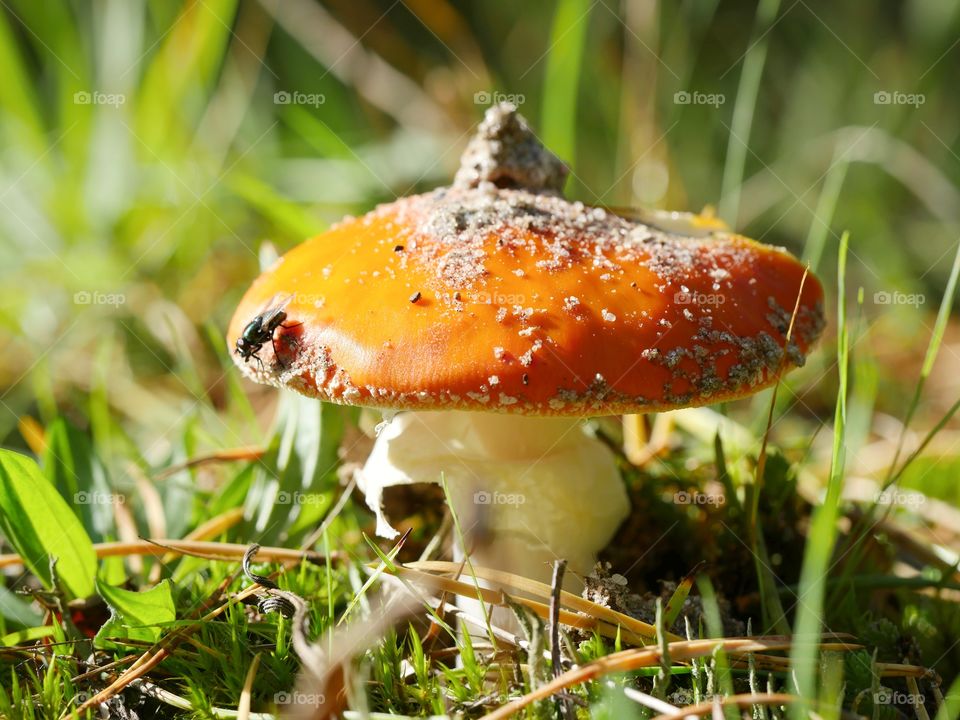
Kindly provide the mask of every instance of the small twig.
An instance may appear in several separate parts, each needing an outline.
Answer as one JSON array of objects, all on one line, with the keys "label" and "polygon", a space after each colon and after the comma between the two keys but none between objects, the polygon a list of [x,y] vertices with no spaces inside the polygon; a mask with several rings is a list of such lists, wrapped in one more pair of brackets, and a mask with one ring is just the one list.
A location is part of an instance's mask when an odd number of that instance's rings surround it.
[{"label": "small twig", "polygon": [[[184,537],[184,541],[204,541],[221,535],[241,521],[244,515],[243,508],[233,508],[202,523]],[[175,557],[175,553],[169,553],[161,559],[161,565],[171,562]]]},{"label": "small twig", "polygon": [[[552,675],[555,680],[562,672],[560,636],[560,594],[567,563],[566,559],[558,559],[554,561],[550,605],[551,658],[552,668]],[[570,702],[559,695],[556,698],[557,713],[559,718],[566,720],[575,720],[575,712]]]},{"label": "small twig", "polygon": [[661,714],[667,713],[671,714],[677,712],[679,708],[653,696],[630,687],[625,687],[624,692],[625,696],[634,701]]},{"label": "small twig", "polygon": [[[567,671],[560,676],[524,695],[509,702],[484,716],[482,720],[506,720],[533,703],[547,698],[574,685],[578,685],[601,677],[612,672],[627,672],[644,667],[654,667],[660,664],[661,650],[655,647],[644,647],[611,654]],[[711,656],[719,647],[728,652],[743,653],[781,651],[790,651],[793,639],[783,636],[759,636],[752,638],[733,638],[714,640],[679,641],[670,643],[670,655],[676,662],[685,662],[697,657]],[[679,715],[695,714],[700,705],[684,709]],[[743,697],[754,698],[753,702],[763,702],[752,695],[740,696],[731,696],[728,701]],[[712,706],[707,703],[706,712],[710,712]]]},{"label": "small twig", "polygon": [[916,677],[908,676],[906,679],[906,683],[911,695],[911,699],[918,720],[931,720],[925,706],[924,698],[920,691]]},{"label": "small twig", "polygon": [[63,714],[63,719],[69,714],[75,717],[79,717],[90,708],[98,706],[107,701],[133,682],[140,679],[167,657],[181,640],[191,633],[196,631],[204,623],[212,620],[220,615],[233,605],[243,601],[247,597],[253,595],[258,588],[255,586],[244,590],[200,618],[193,625],[182,627],[163,637],[141,656],[125,671],[108,686],[78,706],[72,713],[68,711]]},{"label": "small twig", "polygon": [[[212,620],[224,613],[228,608],[263,590],[263,586],[258,583],[243,590],[222,604],[198,618],[194,624],[176,629],[159,640],[108,686],[81,704],[74,712],[74,716],[78,716],[90,708],[95,707],[105,702],[135,681],[142,680],[145,675],[171,654],[174,648],[204,623]],[[295,651],[299,654],[303,649],[307,648],[307,655],[300,655],[302,662],[309,656],[309,646],[301,630],[305,626],[307,606],[297,595],[279,590],[268,590],[285,598],[296,607],[292,640]],[[253,556],[261,548],[255,546],[244,549],[242,556],[244,566],[248,566]],[[211,543],[197,543],[203,545],[211,545],[220,546],[229,544]],[[149,545],[157,551],[164,546]],[[308,553],[295,552],[301,558]],[[224,589],[220,587],[218,594]]]},{"label": "small twig", "polygon": [[557,559],[554,564],[552,582],[552,589],[550,605],[551,645],[552,674],[554,679],[562,673],[561,663],[561,649],[559,639],[560,593],[567,563],[566,559]]},{"label": "small twig", "polygon": [[95,666],[90,670],[81,674],[72,677],[70,682],[75,684],[83,680],[103,674],[119,666],[133,662],[137,656],[130,655],[100,666]]},{"label": "small twig", "polygon": [[721,698],[717,695],[711,700],[678,709],[674,712],[666,713],[657,716],[652,720],[679,720],[687,718],[704,716],[712,713],[724,717],[722,710],[727,707],[747,708],[753,705],[788,705],[802,700],[798,696],[784,693],[763,693],[757,694],[747,693]]},{"label": "small twig", "polygon": [[[611,626],[615,633],[620,625],[624,631],[649,641],[657,637],[654,626],[600,605],[561,589],[560,598],[564,607],[569,608],[571,612],[561,611],[561,623],[590,630],[604,624]],[[433,573],[453,573],[459,575],[460,565],[452,562],[429,561],[408,563],[397,566],[396,573],[426,584],[470,597],[482,594],[485,603],[501,604],[503,592],[446,579]],[[510,573],[474,565],[472,572],[476,577],[493,582],[500,586],[546,599],[553,593],[549,585]],[[546,605],[520,597],[514,597],[515,601],[529,607],[542,617],[547,618],[550,610]],[[669,641],[680,640],[680,636],[668,634]]]},{"label": "small twig", "polygon": [[[145,679],[136,681],[137,688],[144,694],[177,709],[184,710],[192,712],[196,710],[195,706],[188,700],[156,685]],[[210,706],[204,709],[211,717],[228,719],[240,717],[238,711],[233,709],[214,706]],[[270,713],[250,712],[247,720],[276,720],[274,715]]]},{"label": "small twig", "polygon": [[161,471],[154,476],[154,480],[163,480],[183,470],[209,463],[218,462],[227,462],[241,460],[256,460],[262,457],[266,451],[261,447],[241,447],[214,452],[189,459],[184,462],[173,465]]},{"label": "small twig", "polygon": [[[135,555],[163,556],[168,552],[212,560],[234,562],[242,557],[248,545],[205,541],[190,541],[178,539],[142,539],[137,541],[125,542],[108,542],[95,544],[94,549],[98,558]],[[328,560],[339,560],[344,558],[343,553],[332,553],[329,558],[321,554],[314,552],[275,547],[263,547],[260,551],[260,555],[279,562],[298,562],[305,559],[314,562],[324,562]],[[22,557],[18,554],[0,555],[0,568],[8,566],[22,564]]]}]

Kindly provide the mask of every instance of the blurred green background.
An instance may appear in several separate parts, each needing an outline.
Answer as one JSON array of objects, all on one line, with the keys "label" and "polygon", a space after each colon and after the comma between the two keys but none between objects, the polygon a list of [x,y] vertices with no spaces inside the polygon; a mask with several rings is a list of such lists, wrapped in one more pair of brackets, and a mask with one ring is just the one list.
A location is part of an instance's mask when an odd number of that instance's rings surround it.
[{"label": "blurred green background", "polygon": [[[0,25],[0,443],[24,448],[17,420],[30,415],[47,425],[59,412],[91,430],[121,458],[133,455],[156,467],[182,451],[259,442],[258,408],[273,395],[239,382],[221,336],[238,297],[257,273],[259,247],[267,241],[284,250],[344,215],[449,181],[470,131],[491,101],[513,99],[544,139],[573,168],[567,195],[591,203],[695,209],[711,204],[732,225],[751,236],[791,248],[833,286],[839,233],[851,231],[850,283],[865,299],[854,327],[854,377],[850,427],[853,472],[882,467],[910,396],[957,241],[960,206],[960,95],[955,91],[960,57],[960,2],[943,0],[861,3],[562,0],[555,2],[388,0],[199,0],[195,2],[4,0]],[[829,339],[780,400],[789,417],[775,431],[802,436],[832,415],[836,376]],[[920,417],[937,415],[960,391],[960,334],[950,326]],[[956,439],[948,430],[932,449],[951,458]],[[235,411],[229,398],[252,393],[252,412]]]}]

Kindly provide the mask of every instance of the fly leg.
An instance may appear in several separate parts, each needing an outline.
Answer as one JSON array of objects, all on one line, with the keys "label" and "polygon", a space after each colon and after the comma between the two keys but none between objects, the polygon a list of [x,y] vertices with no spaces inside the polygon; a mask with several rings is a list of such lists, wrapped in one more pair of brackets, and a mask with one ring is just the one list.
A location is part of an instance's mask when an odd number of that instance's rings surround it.
[{"label": "fly leg", "polygon": [[[301,344],[299,339],[293,336],[282,335],[280,339],[284,342],[288,343],[299,352]],[[273,336],[272,341],[275,357],[279,366],[285,369],[287,366],[281,359],[280,355],[277,349],[277,337]],[[298,327],[302,325],[302,322],[295,322],[297,323],[281,324],[279,327],[283,329],[290,329]]]}]

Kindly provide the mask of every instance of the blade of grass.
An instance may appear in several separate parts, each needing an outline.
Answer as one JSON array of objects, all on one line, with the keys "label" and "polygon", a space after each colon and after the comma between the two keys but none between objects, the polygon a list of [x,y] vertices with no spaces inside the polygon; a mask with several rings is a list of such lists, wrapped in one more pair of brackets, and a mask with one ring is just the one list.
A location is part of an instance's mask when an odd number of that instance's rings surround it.
[{"label": "blade of grass", "polygon": [[728,511],[731,516],[738,515],[742,510],[741,503],[733,479],[729,473],[722,439],[719,426],[714,436],[714,446],[717,480],[723,485],[727,504],[729,509]]},{"label": "blade of grass", "polygon": [[[722,639],[724,635],[721,612],[719,606],[715,589],[709,577],[703,575],[698,580],[698,588],[700,592],[704,616],[706,623],[708,635],[713,638]],[[714,663],[712,671],[715,678],[714,693],[730,696],[734,694],[733,678],[731,672],[729,658],[723,646],[717,645],[712,652]]]},{"label": "blade of grass", "polygon": [[889,487],[892,475],[901,455],[907,431],[917,409],[923,389],[935,363],[952,309],[958,278],[960,274],[960,241],[958,241],[953,263],[948,281],[941,302],[915,390],[903,422],[894,457],[892,461],[885,481],[884,488]]},{"label": "blade of grass", "polygon": [[237,4],[236,0],[212,0],[214,1],[186,5],[160,46],[150,60],[138,94],[136,112],[138,134],[145,145],[162,157],[166,148],[185,147],[190,141],[188,122],[202,110],[193,94],[199,90],[206,90],[215,82],[230,35]]},{"label": "blade of grass", "polygon": [[757,9],[751,44],[743,59],[743,66],[734,106],[727,152],[722,181],[719,213],[733,228],[737,226],[742,181],[756,101],[767,54],[767,35],[779,11],[780,0],[761,0]]},{"label": "blade of grass", "polygon": [[802,259],[814,273],[817,271],[830,230],[830,223],[834,215],[838,200],[846,175],[848,164],[845,160],[836,160],[836,153],[822,186],[821,191],[804,246]]},{"label": "blade of grass", "polygon": [[363,538],[379,557],[381,561],[376,568],[372,571],[360,590],[352,599],[337,624],[339,626],[344,622],[369,588],[375,583],[382,573],[388,570],[395,570],[394,559],[402,547],[409,533],[409,531],[399,538],[389,553],[384,553],[364,533]]},{"label": "blade of grass", "polygon": [[895,472],[891,479],[891,483],[897,482],[905,471],[916,458],[920,456],[934,438],[947,424],[960,409],[960,399],[958,399],[931,429],[924,438],[913,453],[906,459],[900,469]]},{"label": "blade of grass", "polygon": [[[776,579],[773,573],[759,517],[759,501],[764,485],[769,438],[777,405],[777,396],[786,359],[785,352],[776,383],[772,390],[764,433],[762,439],[753,484],[747,487],[749,516],[747,523],[759,584],[762,612],[766,627],[771,628],[780,633],[790,632],[785,613],[776,590]],[[796,318],[799,311],[804,286],[810,270],[806,269],[801,279],[790,321],[784,340],[784,348],[789,347]]]},{"label": "blade of grass", "polygon": [[[615,625],[620,625],[652,640],[656,634],[655,628],[651,625],[598,604],[567,591],[561,590],[560,597],[563,606],[587,615],[608,621]],[[484,579],[504,587],[547,599],[551,598],[552,590],[549,585],[504,571],[474,566],[470,574],[474,578]],[[456,573],[461,571],[460,564],[446,561],[418,561],[404,564],[403,569],[447,573]],[[670,640],[678,640],[679,636],[669,633]]]},{"label": "blade of grass", "polygon": [[801,574],[798,610],[794,636],[801,639],[801,643],[794,646],[790,652],[793,690],[804,699],[791,708],[791,717],[798,720],[809,716],[811,700],[816,697],[815,685],[817,672],[818,644],[823,624],[823,605],[826,583],[826,576],[834,549],[844,473],[845,451],[844,447],[849,350],[846,321],[846,269],[849,235],[846,231],[841,237],[838,261],[837,310],[837,344],[839,384],[835,413],[831,466],[827,489],[823,503],[814,511],[806,546]]},{"label": "blade of grass", "polygon": [[[864,551],[864,543],[869,534],[867,530],[875,522],[881,494],[895,484],[906,468],[920,453],[956,412],[957,405],[951,408],[926,436],[918,449],[910,455],[898,471],[896,467],[903,450],[907,430],[918,407],[923,390],[938,355],[952,308],[960,271],[960,242],[958,242],[949,278],[939,307],[937,316],[926,351],[920,375],[902,425],[894,456],[890,464],[879,493],[854,526],[842,554],[849,558],[844,565],[843,574],[845,578],[857,567]],[[893,506],[888,504],[884,510],[884,516]]]},{"label": "blade of grass", "polygon": [[[668,602],[664,610],[663,629],[667,630],[672,627],[678,618],[691,589],[698,574],[705,566],[706,562],[700,562],[681,580]],[[658,626],[657,631],[661,630]]]},{"label": "blade of grass", "polygon": [[543,105],[541,115],[541,127],[545,146],[550,148],[562,159],[573,165],[576,146],[576,117],[578,85],[589,15],[592,4],[589,0],[562,0],[558,3],[551,32],[543,92]]},{"label": "blade of grass", "polygon": [[4,67],[4,82],[0,84],[0,105],[8,116],[17,120],[18,136],[25,145],[30,146],[34,155],[41,158],[45,156],[49,145],[34,89],[35,85],[30,79],[25,66],[25,58],[17,44],[15,35],[7,19],[7,13],[0,13],[0,67]]},{"label": "blade of grass", "polygon": [[463,552],[463,560],[470,573],[481,615],[485,621],[488,638],[492,645],[496,646],[496,639],[490,623],[491,616],[486,607],[484,594],[477,578],[476,571],[471,559],[466,540],[458,515],[455,510],[445,476],[441,474],[441,485],[443,489],[445,501],[452,519],[456,540],[453,542],[458,543]]}]

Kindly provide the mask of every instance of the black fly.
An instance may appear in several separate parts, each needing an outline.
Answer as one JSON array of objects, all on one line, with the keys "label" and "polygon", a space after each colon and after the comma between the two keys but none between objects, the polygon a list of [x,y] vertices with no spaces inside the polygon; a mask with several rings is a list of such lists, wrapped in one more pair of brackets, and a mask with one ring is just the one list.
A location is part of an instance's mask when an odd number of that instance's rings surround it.
[{"label": "black fly", "polygon": [[[235,351],[245,362],[252,358],[256,359],[262,371],[264,365],[258,354],[263,345],[269,341],[273,344],[274,353],[279,363],[279,355],[277,351],[276,340],[274,336],[277,328],[294,328],[303,323],[284,324],[287,315],[284,309],[289,300],[285,300],[254,317],[245,327],[241,335],[237,340]],[[294,337],[293,342],[298,343]]]}]

